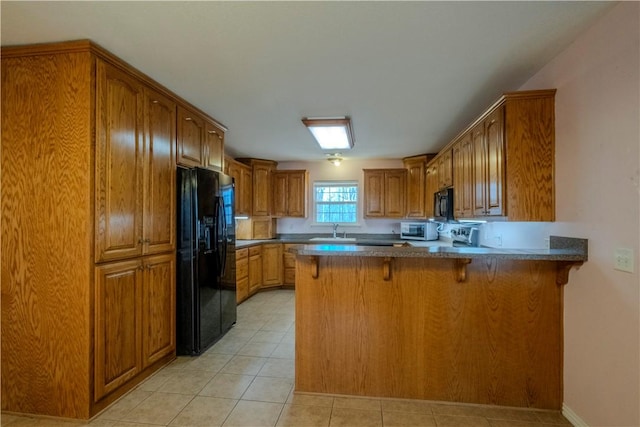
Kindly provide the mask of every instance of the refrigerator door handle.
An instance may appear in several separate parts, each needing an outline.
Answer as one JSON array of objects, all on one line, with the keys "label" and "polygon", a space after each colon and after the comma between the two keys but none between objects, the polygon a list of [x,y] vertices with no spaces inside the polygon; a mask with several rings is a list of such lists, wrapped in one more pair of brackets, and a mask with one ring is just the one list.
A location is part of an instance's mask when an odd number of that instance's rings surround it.
[{"label": "refrigerator door handle", "polygon": [[224,207],[224,201],[221,196],[219,199],[219,205],[221,214],[219,218],[222,224],[222,228],[223,232],[221,244],[222,248],[220,252],[220,265],[221,263],[220,275],[221,277],[225,275],[226,271],[227,244],[228,236],[226,213]]}]

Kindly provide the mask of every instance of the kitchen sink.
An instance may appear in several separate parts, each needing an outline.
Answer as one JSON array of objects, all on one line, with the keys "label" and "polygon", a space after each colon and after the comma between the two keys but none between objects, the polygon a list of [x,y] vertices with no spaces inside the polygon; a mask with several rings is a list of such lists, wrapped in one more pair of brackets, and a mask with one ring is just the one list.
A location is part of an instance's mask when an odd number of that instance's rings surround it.
[{"label": "kitchen sink", "polygon": [[355,242],[357,238],[341,237],[315,237],[310,239],[310,241],[333,242]]}]

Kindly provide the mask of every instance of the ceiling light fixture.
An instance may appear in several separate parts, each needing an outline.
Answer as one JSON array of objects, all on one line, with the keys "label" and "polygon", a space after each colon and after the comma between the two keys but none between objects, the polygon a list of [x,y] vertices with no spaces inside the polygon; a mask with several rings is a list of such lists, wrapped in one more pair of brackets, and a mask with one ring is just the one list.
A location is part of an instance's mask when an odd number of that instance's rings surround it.
[{"label": "ceiling light fixture", "polygon": [[332,154],[327,154],[327,160],[335,166],[337,167],[340,166],[341,163],[343,159],[341,156],[341,153],[336,153]]},{"label": "ceiling light fixture", "polygon": [[303,124],[307,127],[323,150],[335,150],[333,149],[347,150],[353,147],[354,142],[350,119],[349,117],[317,118],[311,118],[307,117],[302,119]]}]

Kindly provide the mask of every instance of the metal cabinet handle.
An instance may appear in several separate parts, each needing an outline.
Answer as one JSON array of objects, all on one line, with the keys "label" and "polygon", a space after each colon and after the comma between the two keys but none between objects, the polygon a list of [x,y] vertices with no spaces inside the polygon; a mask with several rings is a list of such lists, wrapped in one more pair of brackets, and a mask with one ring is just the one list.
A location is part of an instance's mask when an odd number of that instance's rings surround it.
[{"label": "metal cabinet handle", "polygon": [[193,119],[190,117],[185,117],[184,120],[188,121],[192,121]]}]

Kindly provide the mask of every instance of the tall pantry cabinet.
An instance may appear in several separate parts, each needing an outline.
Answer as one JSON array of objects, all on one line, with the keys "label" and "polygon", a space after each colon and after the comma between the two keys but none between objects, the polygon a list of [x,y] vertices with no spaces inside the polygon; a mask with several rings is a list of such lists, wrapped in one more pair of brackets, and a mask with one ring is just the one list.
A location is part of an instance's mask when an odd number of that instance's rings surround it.
[{"label": "tall pantry cabinet", "polygon": [[2,49],[2,383],[2,410],[86,419],[91,417],[175,356],[175,175],[176,105],[168,91],[92,43],[85,41]]}]

